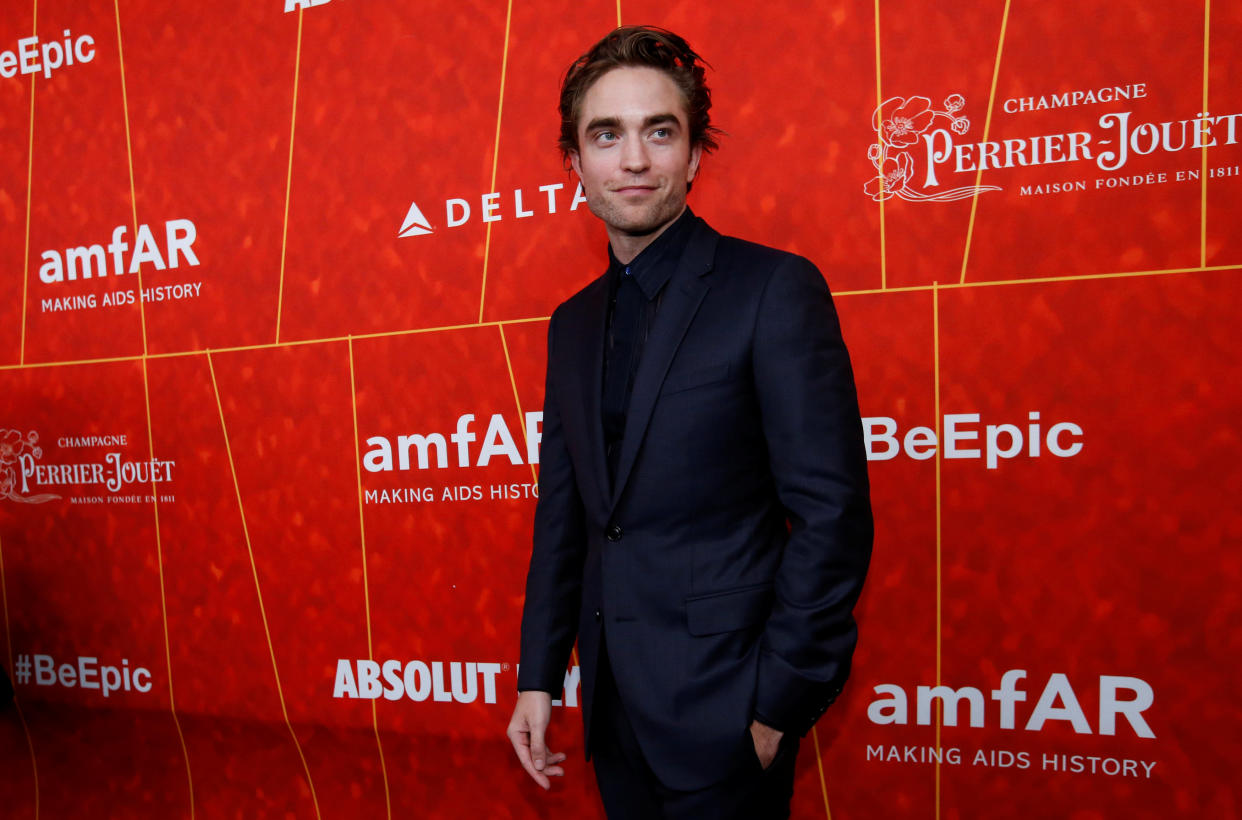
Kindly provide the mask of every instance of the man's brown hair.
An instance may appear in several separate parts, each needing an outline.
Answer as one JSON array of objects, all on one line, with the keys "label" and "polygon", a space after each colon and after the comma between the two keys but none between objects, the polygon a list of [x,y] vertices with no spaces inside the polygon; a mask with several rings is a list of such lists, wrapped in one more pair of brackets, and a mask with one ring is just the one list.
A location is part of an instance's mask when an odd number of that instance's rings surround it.
[{"label": "man's brown hair", "polygon": [[651,26],[625,26],[612,31],[571,64],[562,83],[559,105],[561,124],[558,146],[567,160],[570,152],[579,149],[577,130],[582,101],[590,87],[607,72],[618,67],[650,67],[664,72],[679,89],[687,112],[690,144],[710,153],[718,147],[715,136],[722,132],[710,122],[711,94],[705,82],[705,62],[682,37],[667,30]]}]

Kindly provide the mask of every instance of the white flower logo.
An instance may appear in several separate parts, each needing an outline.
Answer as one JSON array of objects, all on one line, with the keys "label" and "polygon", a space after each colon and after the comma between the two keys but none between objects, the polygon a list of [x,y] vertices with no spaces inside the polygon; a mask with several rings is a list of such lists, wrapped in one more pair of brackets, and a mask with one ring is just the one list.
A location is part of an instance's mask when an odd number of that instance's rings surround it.
[{"label": "white flower logo", "polygon": [[23,436],[18,430],[0,429],[0,498],[26,503],[41,503],[61,497],[54,494],[44,494],[24,496],[18,492],[19,473],[23,458],[38,459],[42,457],[42,448],[37,445],[39,435],[32,430]]},{"label": "white flower logo", "polygon": [[924,96],[892,97],[882,102],[873,113],[873,125],[878,140],[869,147],[868,156],[878,175],[864,185],[864,191],[876,202],[896,197],[909,201],[954,201],[970,197],[980,192],[1002,190],[997,186],[967,186],[931,194],[918,190],[914,184],[915,168],[914,151],[923,135],[941,126],[961,136],[970,128],[970,121],[960,114],[965,105],[964,96],[954,93],[945,99],[941,109],[934,108],[930,99]]}]

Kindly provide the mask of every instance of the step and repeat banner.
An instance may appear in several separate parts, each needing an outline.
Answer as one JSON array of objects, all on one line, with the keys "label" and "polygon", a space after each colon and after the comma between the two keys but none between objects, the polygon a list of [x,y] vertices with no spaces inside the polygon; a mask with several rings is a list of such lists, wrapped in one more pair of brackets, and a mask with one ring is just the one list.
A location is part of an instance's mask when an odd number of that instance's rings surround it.
[{"label": "step and repeat banner", "polygon": [[518,629],[536,496],[547,316],[604,268],[606,235],[556,151],[556,97],[564,67],[618,22],[660,24],[682,33],[708,60],[723,148],[708,159],[689,201],[717,229],[809,256],[831,284],[857,370],[878,529],[852,680],[801,747],[793,809],[797,818],[1227,818],[1242,815],[1236,765],[1242,754],[1241,363],[1236,326],[1242,306],[1242,0],[863,1],[439,0],[230,0],[178,4],[139,0],[5,0],[0,26],[0,570],[4,664],[17,697],[0,711],[0,806],[5,817],[603,817],[582,751],[578,668],[569,668],[553,715],[552,744],[571,753],[565,778],[544,794],[521,771],[503,733],[515,698]]}]

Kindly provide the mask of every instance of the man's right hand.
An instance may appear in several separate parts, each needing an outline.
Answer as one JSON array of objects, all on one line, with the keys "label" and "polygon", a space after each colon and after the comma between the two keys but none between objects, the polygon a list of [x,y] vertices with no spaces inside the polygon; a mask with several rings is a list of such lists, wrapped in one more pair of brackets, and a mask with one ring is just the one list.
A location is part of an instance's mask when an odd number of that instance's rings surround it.
[{"label": "man's right hand", "polygon": [[536,783],[546,790],[550,788],[549,776],[561,776],[565,773],[559,764],[567,758],[564,753],[549,754],[545,741],[545,737],[551,714],[551,695],[547,692],[531,690],[520,693],[507,731],[508,736],[523,767]]}]

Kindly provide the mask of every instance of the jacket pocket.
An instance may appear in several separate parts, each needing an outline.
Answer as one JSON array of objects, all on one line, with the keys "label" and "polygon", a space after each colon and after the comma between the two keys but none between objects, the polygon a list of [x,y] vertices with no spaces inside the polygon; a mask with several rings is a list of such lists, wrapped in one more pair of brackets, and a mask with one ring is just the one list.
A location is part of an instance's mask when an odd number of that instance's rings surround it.
[{"label": "jacket pocket", "polygon": [[772,586],[769,582],[737,589],[692,596],[685,599],[688,632],[696,636],[705,636],[744,629],[765,620],[771,609]]},{"label": "jacket pocket", "polygon": [[672,374],[665,381],[661,395],[666,395],[687,390],[725,380],[729,375],[730,367],[728,363],[689,370],[688,372]]}]

